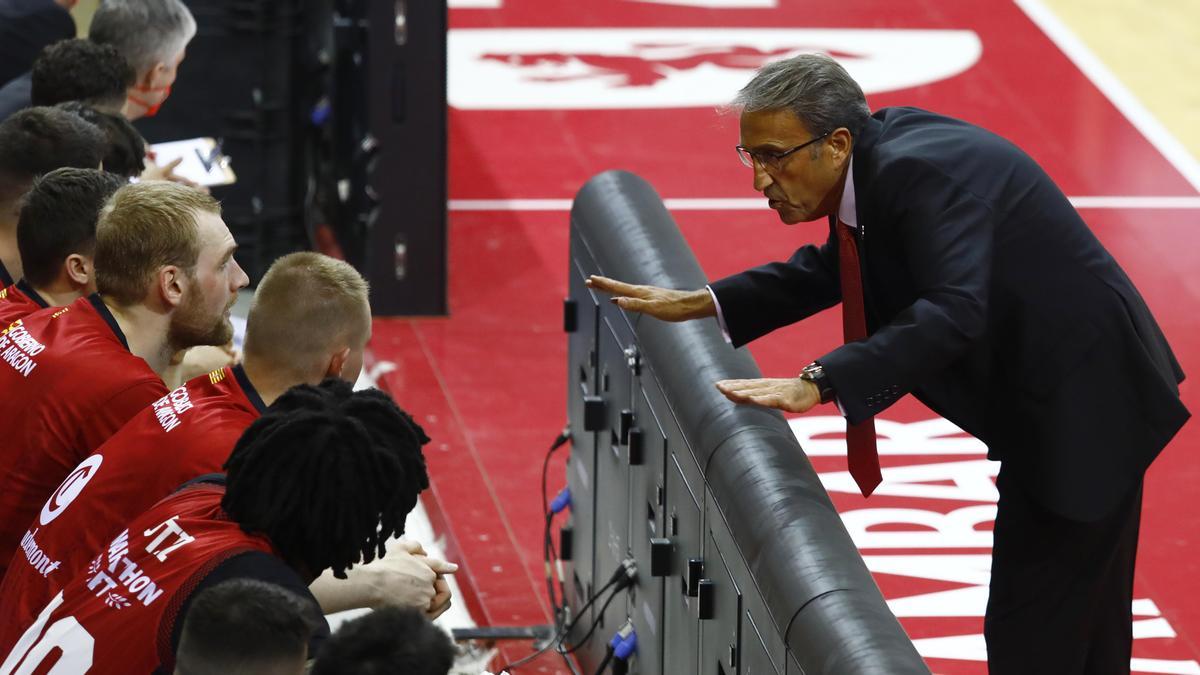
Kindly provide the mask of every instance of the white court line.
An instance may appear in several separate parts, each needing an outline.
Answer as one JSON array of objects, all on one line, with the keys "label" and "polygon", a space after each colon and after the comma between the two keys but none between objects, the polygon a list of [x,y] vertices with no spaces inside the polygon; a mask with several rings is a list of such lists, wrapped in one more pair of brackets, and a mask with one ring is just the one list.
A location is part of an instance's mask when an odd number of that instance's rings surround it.
[{"label": "white court line", "polygon": [[[1076,196],[1068,198],[1077,209],[1200,209],[1200,196]],[[482,211],[570,211],[572,204],[571,199],[513,199],[483,200],[461,199],[448,201],[448,210],[459,212]],[[669,211],[750,211],[767,209],[766,200],[761,198],[668,198],[663,201]]]},{"label": "white court line", "polygon": [[1186,209],[1200,208],[1200,196],[1081,196],[1068,198],[1077,209]]},{"label": "white court line", "polygon": [[1200,163],[1109,70],[1060,19],[1039,0],[1014,0],[1015,4],[1047,35],[1074,64],[1181,174],[1196,190],[1200,192]]},{"label": "white court line", "polygon": [[688,6],[713,9],[725,8],[738,9],[768,9],[775,8],[778,4],[777,0],[631,0],[635,2]]}]

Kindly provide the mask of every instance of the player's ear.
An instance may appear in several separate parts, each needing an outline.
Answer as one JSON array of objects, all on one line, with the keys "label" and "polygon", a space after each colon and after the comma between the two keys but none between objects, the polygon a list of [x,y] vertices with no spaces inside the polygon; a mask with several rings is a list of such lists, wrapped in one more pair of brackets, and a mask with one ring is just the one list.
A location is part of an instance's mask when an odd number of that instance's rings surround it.
[{"label": "player's ear", "polygon": [[336,377],[340,378],[344,370],[350,355],[351,351],[349,347],[345,347],[332,354],[326,368],[325,377]]},{"label": "player's ear", "polygon": [[158,291],[164,304],[171,309],[177,308],[182,304],[188,283],[187,276],[182,268],[172,265],[168,265],[159,269],[158,276]]},{"label": "player's ear", "polygon": [[91,260],[86,256],[76,253],[69,254],[64,262],[64,269],[68,277],[72,284],[83,287],[88,287],[90,283],[94,280],[94,268]]}]

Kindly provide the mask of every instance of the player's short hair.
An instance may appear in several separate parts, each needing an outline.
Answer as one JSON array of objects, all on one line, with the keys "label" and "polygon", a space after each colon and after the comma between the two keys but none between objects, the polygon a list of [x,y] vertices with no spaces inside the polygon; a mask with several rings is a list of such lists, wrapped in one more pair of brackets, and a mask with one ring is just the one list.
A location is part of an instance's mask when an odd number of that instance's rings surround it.
[{"label": "player's short hair", "polygon": [[370,312],[367,281],[348,263],[314,252],[299,252],[283,256],[274,262],[260,281],[248,314],[244,347],[247,356],[268,363],[273,368],[294,376],[298,380],[307,380],[315,369],[323,367],[331,350],[347,346],[358,347],[369,338]]},{"label": "player's short hair", "polygon": [[188,272],[194,271],[201,247],[197,216],[202,212],[220,214],[220,205],[211,196],[197,189],[170,182],[145,182],[123,186],[111,198],[102,210],[97,226],[95,257],[97,289],[103,295],[121,305],[128,306],[142,301],[155,281],[158,270],[165,266],[174,265]]},{"label": "player's short hair", "polygon": [[57,107],[75,113],[101,130],[108,140],[102,160],[102,167],[104,171],[128,178],[140,176],[145,169],[145,142],[141,135],[124,116],[111,114],[97,110],[82,102],[73,101],[57,105]]},{"label": "player's short hair", "polygon": [[276,662],[303,662],[307,654],[307,646],[314,629],[314,621],[309,617],[310,604],[292,592],[273,584],[251,579],[232,579],[207,588],[192,599],[185,617],[176,656],[176,675],[249,675],[262,671],[266,665]]},{"label": "player's short hair", "polygon": [[103,132],[74,113],[50,107],[34,107],[19,111],[0,123],[0,204],[14,203],[29,187],[35,177],[61,167],[96,168],[100,165],[106,141]]},{"label": "player's short hair", "polygon": [[82,39],[71,39],[57,42],[45,47],[34,62],[31,73],[31,101],[34,106],[48,106],[71,101],[78,101],[98,106],[119,108],[125,102],[127,90],[136,81],[133,69],[113,46]]},{"label": "player's short hair", "polygon": [[298,385],[285,392],[241,435],[225,465],[227,485],[222,504],[224,511],[247,532],[265,534],[285,562],[314,574],[329,568],[336,578],[345,578],[345,571],[359,562],[367,563],[386,554],[386,541],[403,533],[406,516],[417,503],[418,495],[429,483],[421,447],[429,441],[422,428],[385,393],[374,389],[354,391],[351,383],[329,377],[318,386]]},{"label": "player's short hair", "polygon": [[92,255],[95,247],[97,218],[104,204],[126,181],[116,175],[94,169],[60,168],[37,178],[23,199],[17,229],[17,239],[25,279],[35,287],[47,286],[55,280],[63,268],[64,259],[71,254]]},{"label": "player's short hair", "polygon": [[196,33],[196,23],[191,11],[179,0],[104,0],[96,10],[89,28],[89,40],[113,46],[134,70],[137,77],[141,77],[159,63],[169,63],[181,52]]},{"label": "player's short hair", "polygon": [[309,675],[391,675],[397,673],[408,675],[446,675],[454,663],[454,649],[448,635],[435,626],[418,611],[412,608],[386,607],[343,624],[339,630],[325,642]]}]

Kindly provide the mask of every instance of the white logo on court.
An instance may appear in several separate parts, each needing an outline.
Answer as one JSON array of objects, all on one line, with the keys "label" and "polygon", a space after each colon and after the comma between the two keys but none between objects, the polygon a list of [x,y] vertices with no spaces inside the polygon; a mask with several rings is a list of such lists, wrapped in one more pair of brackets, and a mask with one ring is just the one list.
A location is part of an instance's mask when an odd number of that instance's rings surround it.
[{"label": "white logo on court", "polygon": [[102,455],[96,454],[89,457],[79,464],[55,491],[42,508],[39,520],[42,526],[49,524],[77,498],[86,485],[97,472],[103,460]]},{"label": "white logo on court", "polygon": [[841,29],[713,29],[709,28],[555,29],[458,29],[450,31],[448,42],[448,84],[450,104],[459,109],[495,110],[548,109],[636,109],[706,107],[726,104],[762,64],[802,53],[827,53],[840,61],[868,94],[920,86],[955,76],[976,64],[983,50],[977,34],[967,30]]}]

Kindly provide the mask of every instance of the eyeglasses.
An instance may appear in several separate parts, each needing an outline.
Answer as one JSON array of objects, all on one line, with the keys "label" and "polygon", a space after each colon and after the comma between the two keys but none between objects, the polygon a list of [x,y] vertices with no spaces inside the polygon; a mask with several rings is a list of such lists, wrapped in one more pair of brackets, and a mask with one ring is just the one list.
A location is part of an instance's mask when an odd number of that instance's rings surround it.
[{"label": "eyeglasses", "polygon": [[734,146],[740,159],[745,166],[752,168],[756,162],[765,170],[778,170],[787,157],[800,150],[829,136],[831,132],[827,132],[802,144],[780,153],[752,151],[741,145]]}]

